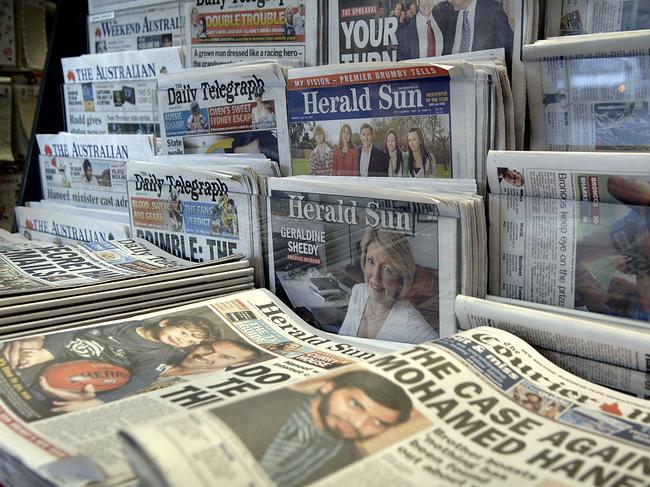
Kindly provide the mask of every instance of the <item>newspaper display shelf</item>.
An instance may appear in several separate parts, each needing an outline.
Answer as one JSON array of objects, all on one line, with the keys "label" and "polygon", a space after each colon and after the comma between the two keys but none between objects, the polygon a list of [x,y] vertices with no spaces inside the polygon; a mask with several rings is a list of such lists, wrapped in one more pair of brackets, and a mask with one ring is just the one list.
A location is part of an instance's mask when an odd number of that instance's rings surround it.
[{"label": "newspaper display shelf", "polygon": [[[472,480],[493,485],[583,484],[615,479],[642,485],[650,473],[647,403],[587,384],[546,363],[529,348],[497,330],[486,332],[474,327],[486,325],[512,332],[538,349],[540,354],[580,378],[647,400],[649,283],[646,211],[648,194],[648,30],[647,1],[600,0],[475,0],[474,5],[495,3],[509,26],[494,30],[511,34],[514,41],[491,46],[490,53],[459,53],[408,62],[399,43],[408,35],[399,22],[397,1],[327,2],[267,0],[265,2],[119,0],[59,1],[33,132],[57,134],[66,126],[62,105],[73,88],[61,77],[60,59],[126,48],[142,51],[167,46],[184,55],[185,67],[216,65],[224,56],[249,61],[259,59],[239,72],[244,80],[275,51],[290,66],[310,66],[274,75],[282,89],[270,84],[257,100],[235,100],[238,118],[228,105],[199,107],[198,118],[188,98],[159,117],[154,107],[143,118],[106,120],[114,132],[155,132],[157,123],[172,136],[162,143],[167,156],[141,156],[124,179],[111,179],[110,191],[130,188],[140,208],[104,215],[103,234],[155,242],[177,257],[174,284],[169,272],[131,278],[124,288],[118,281],[0,297],[1,360],[8,360],[9,341],[32,344],[39,333],[74,333],[71,328],[90,328],[110,319],[131,322],[144,310],[162,315],[180,301],[199,310],[206,303],[191,304],[228,294],[227,305],[208,305],[230,329],[225,335],[254,345],[271,362],[232,368],[202,384],[166,382],[172,388],[155,396],[137,395],[133,421],[119,434],[134,463],[130,467],[115,447],[117,429],[96,445],[73,426],[75,415],[50,417],[19,432],[20,441],[0,446],[0,480],[12,485],[79,484],[101,480],[120,485],[134,481],[133,472],[153,485],[180,485],[225,459],[214,455],[215,443],[198,441],[207,432],[219,434],[227,459],[251,477],[225,477],[224,481],[293,484],[236,428],[249,403],[259,416],[259,401],[271,408],[274,392],[230,405],[219,397],[224,380],[258,387],[267,375],[290,374],[294,380],[352,361],[350,356],[394,351],[376,364],[362,367],[392,373],[395,361],[410,360],[402,336],[367,333],[377,323],[365,318],[362,288],[387,289],[365,277],[364,232],[380,221],[383,230],[405,237],[416,265],[412,281],[397,301],[408,303],[441,340],[415,348],[443,357],[443,350],[453,352],[448,362],[469,361],[469,373],[462,377],[485,392],[500,378],[491,399],[460,394],[439,370],[431,376],[443,400],[418,405],[409,425],[390,439],[346,444],[340,473],[315,468],[310,478],[325,485],[359,479],[379,483],[420,481],[446,485]],[[267,178],[310,172],[296,162],[314,151],[316,122],[294,113],[279,93],[286,85],[291,96],[292,78],[318,78],[330,53],[330,62],[371,60],[445,66],[452,82],[446,88],[456,107],[462,101],[464,116],[456,117],[448,106],[439,115],[446,116],[453,177],[476,178],[432,183],[411,179],[405,184],[397,178],[352,183],[349,178]],[[20,233],[70,246],[76,240],[91,245],[104,236],[89,230],[98,220],[92,208],[75,209],[42,201],[59,175],[49,156],[40,160],[34,135],[27,152],[21,202],[17,212]],[[117,111],[139,106],[140,94],[122,81],[77,92],[86,128],[104,101]],[[233,152],[236,136],[246,132],[270,132],[274,154],[215,159],[214,152]],[[427,56],[447,55],[463,41],[463,15],[434,9],[440,31],[439,50]],[[28,404],[47,417],[52,398],[16,363],[3,369],[9,390],[24,382],[36,398]],[[100,158],[91,162],[95,185],[54,191],[107,197],[106,172],[120,176],[123,169]],[[175,463],[174,435],[196,432],[195,442],[186,445],[198,457],[211,455],[212,465]],[[219,82],[184,71],[157,92],[162,102],[173,87],[180,93],[184,84]],[[557,151],[618,151],[609,153],[513,152],[524,147],[525,98],[528,88],[531,148]],[[50,438],[54,425],[67,421],[79,441],[69,451],[58,450],[65,440]],[[136,416],[155,403],[164,413],[183,412],[175,418],[138,426]],[[354,301],[360,310],[359,336],[389,338],[382,344],[339,331],[355,320],[347,317]],[[482,457],[476,465],[456,464],[439,441]],[[70,182],[83,183],[84,166],[58,155]],[[266,283],[282,300],[260,293],[257,298],[233,298],[232,294]],[[207,181],[229,184],[228,199],[213,199],[204,189]],[[286,397],[320,391],[327,379],[313,379],[313,384],[292,386]],[[207,261],[218,255],[245,252],[247,260],[213,266]],[[624,455],[616,470],[592,460],[615,451]],[[500,430],[513,416],[531,426],[529,437],[520,438],[515,425]],[[192,386],[208,403],[187,416]],[[282,312],[266,314],[253,304],[266,295]],[[454,91],[454,75],[472,73],[474,84]],[[492,227],[487,231],[480,195],[489,183],[491,195],[485,199]],[[590,455],[567,446],[577,440],[599,446]],[[94,448],[101,443],[121,460],[112,465]],[[308,13],[303,36],[295,29],[302,3]],[[280,329],[263,332],[249,321],[265,320]],[[26,250],[7,236],[7,250],[15,256]],[[24,412],[22,403],[9,393],[0,398]],[[174,221],[174,194],[186,212]],[[463,412],[442,412],[452,402],[466,405]],[[273,126],[258,126],[273,105]],[[145,189],[144,174],[165,180]],[[358,61],[345,68],[349,73],[369,69]],[[340,117],[326,144],[335,147]],[[440,9],[462,4],[461,0],[422,3],[442,3]],[[265,18],[261,29],[240,23]],[[547,387],[534,382],[539,378],[558,381]],[[75,455],[86,450],[97,465]],[[502,444],[527,443],[514,452]],[[329,339],[333,348],[323,349],[317,340]],[[229,39],[234,21],[244,26]],[[237,66],[213,69],[220,76]],[[397,228],[408,219],[418,228]],[[363,94],[364,83],[348,84]],[[404,389],[403,376],[390,379]],[[551,454],[563,459],[544,464]],[[424,434],[427,425],[441,426]]]}]

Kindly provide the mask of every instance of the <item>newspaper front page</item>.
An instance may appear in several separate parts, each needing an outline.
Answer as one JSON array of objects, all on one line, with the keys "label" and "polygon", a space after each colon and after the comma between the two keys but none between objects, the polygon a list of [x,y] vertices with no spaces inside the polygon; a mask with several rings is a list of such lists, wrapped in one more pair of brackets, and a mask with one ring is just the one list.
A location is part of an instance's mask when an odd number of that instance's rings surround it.
[{"label": "newspaper front page", "polygon": [[237,62],[255,61],[262,59],[277,59],[282,65],[294,67],[311,66],[316,65],[317,47],[324,48],[319,40],[318,24],[322,7],[317,0],[276,0],[250,1],[226,0],[214,2],[199,0],[185,3],[185,44],[188,51],[188,67],[206,67]]},{"label": "newspaper front page", "polygon": [[572,151],[649,151],[647,134],[650,126],[650,78],[648,74],[650,54],[650,30],[566,37],[537,42],[523,48],[523,58],[525,63],[531,116],[531,150]]},{"label": "newspaper front page", "polygon": [[120,321],[0,343],[2,350],[0,381],[2,392],[1,452],[11,457],[13,465],[20,462],[57,485],[83,485],[103,481],[110,483],[134,479],[117,439],[117,430],[171,414],[228,402],[256,391],[297,381],[343,365],[372,359],[387,348],[367,344],[363,347],[313,331],[267,290],[255,290]]},{"label": "newspaper front page", "polygon": [[427,1],[421,5],[417,2],[354,0],[331,0],[329,4],[329,63],[349,63],[411,60],[503,48],[513,88],[516,116],[515,122],[516,126],[517,147],[523,147],[523,139],[526,98],[526,77],[523,64],[520,60],[521,46],[534,40],[529,31],[532,24],[536,2],[530,0],[480,1]]},{"label": "newspaper front page", "polygon": [[[427,189],[412,187],[402,193],[394,186],[384,187],[378,178],[356,181],[346,178],[274,178],[269,180],[269,272],[272,289],[316,328],[344,335],[411,343],[418,343],[454,333],[453,299],[458,292],[463,278],[465,252],[473,243],[463,241],[462,227],[473,225],[464,216],[461,207],[472,198],[446,199],[432,183]],[[366,191],[361,181],[374,190]]]},{"label": "newspaper front page", "polygon": [[88,36],[89,50],[91,54],[178,46],[182,45],[181,3],[177,1],[157,3],[155,5],[136,7],[104,12],[88,16]]},{"label": "newspaper front page", "polygon": [[650,4],[643,0],[546,0],[545,32],[547,37],[610,32],[650,29]]},{"label": "newspaper front page", "polygon": [[286,82],[283,70],[276,61],[262,61],[257,63],[188,70],[176,75],[160,76],[157,93],[161,117],[161,154],[201,154],[222,152],[240,154],[263,154],[269,159],[286,166],[289,162],[286,105]]},{"label": "newspaper front page", "polygon": [[287,101],[291,151],[291,167],[283,167],[283,173],[295,175],[425,177],[449,177],[474,178],[476,160],[474,130],[476,108],[473,104],[476,74],[470,64],[450,60],[450,64],[414,63],[374,63],[295,69],[289,71]]},{"label": "newspaper front page", "polygon": [[36,138],[39,145],[39,161],[42,192],[44,200],[83,207],[128,212],[128,205],[126,181],[126,168],[128,159],[143,160],[151,160],[154,155],[154,141],[151,135],[85,135],[61,133],[55,135],[37,134]]},{"label": "newspaper front page", "polygon": [[256,256],[253,240],[257,238],[255,218],[257,214],[253,209],[258,203],[244,175],[226,170],[209,170],[201,167],[179,166],[175,164],[166,164],[131,161],[128,168],[129,203],[133,235],[146,240],[176,257],[195,262],[205,262],[241,252],[252,261]]},{"label": "newspaper front page", "polygon": [[71,206],[55,205],[49,208],[44,205],[39,207],[23,206],[15,207],[16,223],[19,233],[31,240],[45,240],[54,244],[63,245],[73,244],[81,242],[96,242],[107,240],[131,238],[129,214],[122,212],[111,212],[107,215],[105,210],[90,210],[81,214],[77,214],[77,208]]},{"label": "newspaper front page", "polygon": [[328,373],[234,402],[129,428],[123,435],[133,463],[150,485],[206,485],[218,483],[292,486],[375,485],[564,485],[647,485],[650,437],[648,430],[649,412],[648,403],[583,381],[551,364],[520,339],[497,329],[480,328]]},{"label": "newspaper front page", "polygon": [[125,239],[121,240],[89,242],[65,246],[32,247],[5,251],[0,254],[0,295],[6,295],[48,290],[59,287],[80,286],[177,268],[186,265],[185,262],[161,251],[143,240]]},{"label": "newspaper front page", "polygon": [[62,58],[62,65],[65,83],[63,87],[67,132],[83,134],[157,134],[157,114],[155,109],[156,77],[161,73],[178,71],[183,69],[182,49],[178,47],[88,55],[72,58]]}]

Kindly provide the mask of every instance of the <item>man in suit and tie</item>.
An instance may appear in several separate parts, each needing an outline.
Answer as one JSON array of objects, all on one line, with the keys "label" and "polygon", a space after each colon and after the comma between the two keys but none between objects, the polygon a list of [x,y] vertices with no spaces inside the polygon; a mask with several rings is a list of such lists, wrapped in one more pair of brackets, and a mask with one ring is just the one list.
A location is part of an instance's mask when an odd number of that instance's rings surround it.
[{"label": "man in suit and tie", "polygon": [[498,48],[505,48],[508,67],[512,58],[513,32],[502,4],[494,0],[450,0],[454,10],[449,22],[445,46],[449,45],[453,54],[474,51]]},{"label": "man in suit and tie", "polygon": [[359,152],[359,176],[388,176],[388,165],[389,163],[387,154],[373,144],[374,140],[374,129],[369,123],[363,123],[360,128],[361,148]]},{"label": "man in suit and tie", "polygon": [[439,0],[418,0],[418,9],[416,15],[410,18],[397,32],[398,44],[396,52],[398,61],[403,60],[439,56],[451,52],[451,46],[445,45],[446,32],[448,28],[449,20],[454,14],[453,8],[449,2],[439,2]]}]

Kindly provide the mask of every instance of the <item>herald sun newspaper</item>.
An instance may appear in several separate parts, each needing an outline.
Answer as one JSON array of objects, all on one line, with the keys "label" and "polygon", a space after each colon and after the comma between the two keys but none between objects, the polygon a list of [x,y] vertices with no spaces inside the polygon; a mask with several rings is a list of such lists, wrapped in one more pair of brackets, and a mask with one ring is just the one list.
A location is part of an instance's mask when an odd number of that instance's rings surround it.
[{"label": "herald sun newspaper", "polygon": [[313,331],[267,290],[255,290],[127,319],[46,334],[38,334],[18,340],[0,342],[0,390],[2,394],[0,418],[0,453],[14,471],[14,477],[0,480],[12,484],[19,478],[35,474],[56,485],[101,483],[112,484],[134,479],[134,475],[117,440],[117,430],[171,414],[228,402],[243,394],[297,381],[343,365],[371,359],[388,350],[386,346],[354,343],[354,337],[346,341]]},{"label": "herald sun newspaper", "polygon": [[291,384],[278,385],[271,391],[255,392],[231,403],[221,403],[129,428],[122,434],[131,460],[149,485],[321,485],[439,485],[647,486],[650,472],[650,409],[647,402],[593,385],[557,368],[519,339],[503,331],[484,327],[380,356]]}]

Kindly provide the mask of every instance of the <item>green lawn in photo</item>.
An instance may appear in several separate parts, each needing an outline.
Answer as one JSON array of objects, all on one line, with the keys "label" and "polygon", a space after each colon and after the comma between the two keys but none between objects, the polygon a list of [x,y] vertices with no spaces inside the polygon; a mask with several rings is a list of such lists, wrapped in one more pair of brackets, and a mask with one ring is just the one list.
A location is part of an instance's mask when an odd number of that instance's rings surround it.
[{"label": "green lawn in photo", "polygon": [[292,158],[292,176],[305,175],[310,175],[310,161],[307,159]]},{"label": "green lawn in photo", "polygon": [[451,178],[451,163],[446,171],[443,164],[436,164],[435,167],[435,177],[438,178]]}]

